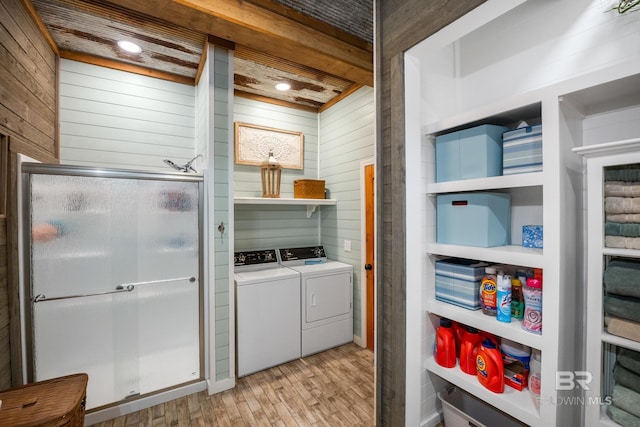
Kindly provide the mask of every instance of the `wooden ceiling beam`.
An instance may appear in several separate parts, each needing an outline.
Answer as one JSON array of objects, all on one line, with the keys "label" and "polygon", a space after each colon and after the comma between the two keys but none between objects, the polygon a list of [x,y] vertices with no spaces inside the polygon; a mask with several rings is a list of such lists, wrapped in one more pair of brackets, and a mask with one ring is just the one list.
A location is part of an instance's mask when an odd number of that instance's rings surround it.
[{"label": "wooden ceiling beam", "polygon": [[108,0],[113,4],[161,19],[177,25],[199,31],[279,57],[308,66],[363,85],[373,86],[373,48],[369,45],[365,48],[351,44],[340,39],[275,12],[245,1],[228,0]]}]

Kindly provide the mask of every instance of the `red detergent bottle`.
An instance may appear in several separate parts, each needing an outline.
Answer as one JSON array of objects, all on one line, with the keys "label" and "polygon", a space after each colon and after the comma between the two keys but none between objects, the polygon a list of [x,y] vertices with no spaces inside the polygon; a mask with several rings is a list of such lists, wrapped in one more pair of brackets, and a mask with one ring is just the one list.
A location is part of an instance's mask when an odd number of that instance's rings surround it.
[{"label": "red detergent bottle", "polygon": [[434,349],[434,356],[436,363],[446,368],[451,368],[456,366],[456,349],[454,333],[452,327],[452,320],[445,318],[440,318],[440,325],[437,329],[436,334],[436,343]]},{"label": "red detergent bottle", "polygon": [[477,378],[482,385],[489,390],[495,393],[504,393],[504,369],[501,355],[495,344],[487,338],[481,345],[476,357]]},{"label": "red detergent bottle", "polygon": [[478,329],[467,325],[461,344],[459,365],[461,370],[466,373],[472,375],[477,375],[476,358],[479,347],[483,337],[478,333]]},{"label": "red detergent bottle", "polygon": [[461,344],[466,330],[466,326],[457,322],[453,321],[452,322],[452,327],[454,334],[455,341],[456,347],[456,357],[459,357],[460,355]]}]

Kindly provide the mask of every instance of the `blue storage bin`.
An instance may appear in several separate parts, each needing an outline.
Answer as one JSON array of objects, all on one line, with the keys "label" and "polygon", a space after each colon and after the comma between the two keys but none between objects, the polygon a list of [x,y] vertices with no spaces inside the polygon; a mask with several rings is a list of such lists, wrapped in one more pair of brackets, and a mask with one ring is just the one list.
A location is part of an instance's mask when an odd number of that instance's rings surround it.
[{"label": "blue storage bin", "polygon": [[502,134],[510,129],[505,127],[493,125],[482,125],[475,127],[437,136],[435,145],[436,153],[436,182],[442,182],[502,175]]},{"label": "blue storage bin", "polygon": [[477,310],[481,308],[480,293],[480,285],[485,272],[485,267],[490,265],[484,262],[472,260],[456,258],[448,258],[435,262],[435,291],[436,299],[448,303],[472,310]]},{"label": "blue storage bin", "polygon": [[503,174],[508,175],[512,174],[542,171],[542,125],[534,125],[520,128],[503,133]]},{"label": "blue storage bin", "polygon": [[501,246],[510,244],[511,213],[510,194],[493,192],[475,192],[471,193],[442,194],[437,196],[437,242],[441,243],[481,247],[488,247]]}]

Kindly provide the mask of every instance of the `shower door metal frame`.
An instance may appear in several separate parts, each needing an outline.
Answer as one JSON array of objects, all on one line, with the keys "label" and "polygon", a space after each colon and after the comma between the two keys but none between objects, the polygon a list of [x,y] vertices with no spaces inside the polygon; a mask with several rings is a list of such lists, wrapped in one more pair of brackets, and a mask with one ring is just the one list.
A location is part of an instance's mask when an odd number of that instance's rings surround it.
[{"label": "shower door metal frame", "polygon": [[[205,308],[204,263],[204,179],[202,175],[183,173],[162,173],[109,168],[104,168],[24,162],[22,166],[22,182],[23,186],[22,211],[22,231],[24,238],[24,244],[22,249],[24,286],[20,291],[24,294],[22,310],[24,311],[24,328],[23,345],[26,375],[28,382],[34,381],[33,338],[33,317],[31,291],[31,224],[31,176],[35,174],[125,179],[178,182],[193,182],[198,184],[198,267],[199,281],[198,285],[199,337],[199,362],[200,374],[199,378],[164,389],[158,390],[137,396],[133,399],[125,399],[129,401],[142,398],[172,389],[206,380],[205,363]],[[122,289],[113,292],[126,292],[130,289],[126,286]],[[106,406],[111,406],[121,404],[123,399]],[[92,410],[98,410],[106,408],[103,406]]]}]

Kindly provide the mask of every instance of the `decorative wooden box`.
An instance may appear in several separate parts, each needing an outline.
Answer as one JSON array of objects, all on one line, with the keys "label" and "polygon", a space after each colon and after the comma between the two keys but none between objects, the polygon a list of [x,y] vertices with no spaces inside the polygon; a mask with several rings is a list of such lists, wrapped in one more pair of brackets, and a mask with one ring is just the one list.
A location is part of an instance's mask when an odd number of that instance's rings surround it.
[{"label": "decorative wooden box", "polygon": [[55,427],[83,427],[85,414],[86,390],[89,375],[82,373],[52,379],[29,384],[0,393],[0,399],[2,403],[0,410],[0,427],[38,426]]},{"label": "decorative wooden box", "polygon": [[299,179],[298,180],[294,180],[293,187],[294,198],[325,199],[325,180]]}]

